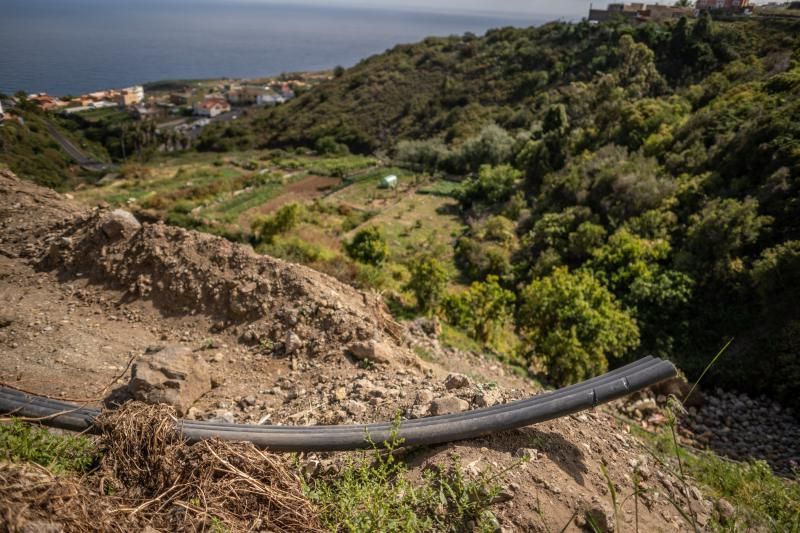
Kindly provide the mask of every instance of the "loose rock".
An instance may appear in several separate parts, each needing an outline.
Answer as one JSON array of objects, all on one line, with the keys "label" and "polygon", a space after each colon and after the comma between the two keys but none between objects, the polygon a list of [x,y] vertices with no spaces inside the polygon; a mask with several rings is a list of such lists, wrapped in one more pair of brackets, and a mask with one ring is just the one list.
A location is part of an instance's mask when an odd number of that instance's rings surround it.
[{"label": "loose rock", "polygon": [[462,412],[469,409],[469,403],[459,398],[451,396],[435,399],[430,405],[429,411],[433,416]]},{"label": "loose rock", "polygon": [[133,363],[131,379],[128,385],[128,391],[134,399],[153,404],[162,403],[172,405],[180,416],[185,415],[193,403],[212,388],[209,364],[185,346],[169,346],[156,353],[142,355]]}]

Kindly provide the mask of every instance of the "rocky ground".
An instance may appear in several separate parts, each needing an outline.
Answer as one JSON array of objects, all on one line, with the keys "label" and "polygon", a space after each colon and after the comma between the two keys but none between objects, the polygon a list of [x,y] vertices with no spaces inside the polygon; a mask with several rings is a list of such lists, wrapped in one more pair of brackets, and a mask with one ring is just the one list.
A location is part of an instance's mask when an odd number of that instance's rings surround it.
[{"label": "rocky ground", "polygon": [[719,454],[741,461],[755,459],[766,460],[776,473],[794,477],[800,467],[800,425],[791,409],[784,409],[778,404],[765,398],[751,398],[746,395],[716,390],[705,394],[706,401],[700,406],[688,408],[687,416],[682,419],[683,434],[688,442],[699,448],[709,447]]},{"label": "rocky ground", "polygon": [[[439,345],[435,323],[423,320],[407,324],[394,323],[378,295],[362,293],[313,270],[254,254],[251,249],[216,238],[158,224],[141,224],[126,213],[83,207],[54,192],[24,182],[0,170],[0,345],[2,382],[35,393],[95,405],[114,403],[129,395],[163,395],[163,371],[157,359],[165,346],[178,351],[195,373],[184,380],[199,398],[184,405],[187,417],[267,424],[332,424],[385,421],[397,416],[415,418],[502,403],[538,392],[538,385],[504,370],[496,361]],[[680,501],[702,526],[717,513],[717,504],[658,465],[614,410],[597,410],[490,437],[412,451],[408,458],[414,474],[457,455],[468,473],[509,470],[502,477],[505,499],[493,509],[503,531],[582,530],[586,510],[608,529],[614,528],[609,482],[620,495],[620,522],[625,530],[670,531],[690,528],[669,500]],[[724,409],[713,400],[694,414],[687,428],[723,415]],[[312,472],[337,465],[347,454],[304,456]],[[132,373],[142,376],[146,367],[156,385],[130,386]],[[641,480],[637,526],[633,494],[635,477]],[[431,361],[420,361],[414,349],[424,348]]]}]

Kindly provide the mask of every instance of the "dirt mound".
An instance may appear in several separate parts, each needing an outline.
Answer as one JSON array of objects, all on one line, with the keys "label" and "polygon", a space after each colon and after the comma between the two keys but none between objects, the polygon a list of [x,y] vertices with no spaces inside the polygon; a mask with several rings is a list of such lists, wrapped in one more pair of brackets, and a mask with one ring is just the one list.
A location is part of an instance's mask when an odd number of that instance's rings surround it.
[{"label": "dirt mound", "polygon": [[[4,172],[0,177],[0,190],[5,193],[0,208],[6,238],[0,244],[7,247],[6,255],[30,258],[41,270],[56,270],[62,278],[86,277],[91,281],[123,292],[126,299],[148,299],[164,313],[175,315],[203,313],[214,319],[216,330],[230,329],[244,341],[265,346],[277,355],[342,355],[370,340],[394,354],[393,360],[411,365],[415,359],[414,354],[400,345],[404,329],[392,320],[379,296],[358,291],[314,270],[254,253],[250,247],[231,243],[225,239],[156,223],[140,225],[124,211],[92,210],[80,209],[55,193],[23,183]],[[18,220],[24,211],[25,221]]]}]

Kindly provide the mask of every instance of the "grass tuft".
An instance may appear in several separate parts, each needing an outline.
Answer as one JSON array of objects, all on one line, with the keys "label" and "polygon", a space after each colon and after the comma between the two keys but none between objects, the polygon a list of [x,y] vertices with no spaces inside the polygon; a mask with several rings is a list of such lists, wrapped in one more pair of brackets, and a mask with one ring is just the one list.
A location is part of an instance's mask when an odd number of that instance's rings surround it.
[{"label": "grass tuft", "polygon": [[90,439],[82,436],[66,436],[56,435],[43,428],[24,423],[18,420],[14,420],[9,424],[0,424],[0,460],[15,462],[29,462],[38,464],[45,467],[55,474],[70,473],[83,473],[88,471],[96,462],[99,456],[98,450]]}]

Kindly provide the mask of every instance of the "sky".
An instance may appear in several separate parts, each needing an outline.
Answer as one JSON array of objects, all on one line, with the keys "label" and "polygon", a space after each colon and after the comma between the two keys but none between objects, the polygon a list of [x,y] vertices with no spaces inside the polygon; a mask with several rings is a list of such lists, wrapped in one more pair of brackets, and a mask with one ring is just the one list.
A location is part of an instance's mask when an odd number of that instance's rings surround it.
[{"label": "sky", "polygon": [[[397,9],[425,9],[435,11],[471,11],[485,13],[535,14],[573,18],[577,14],[583,15],[588,12],[590,0],[560,0],[556,1],[538,0],[494,0],[490,2],[483,0],[314,0],[295,0],[291,3],[333,6],[333,5]],[[268,2],[285,3],[287,0],[248,0],[252,2]],[[594,6],[605,6],[609,0],[594,1]],[[240,0],[217,0],[221,1],[242,1]]]}]

